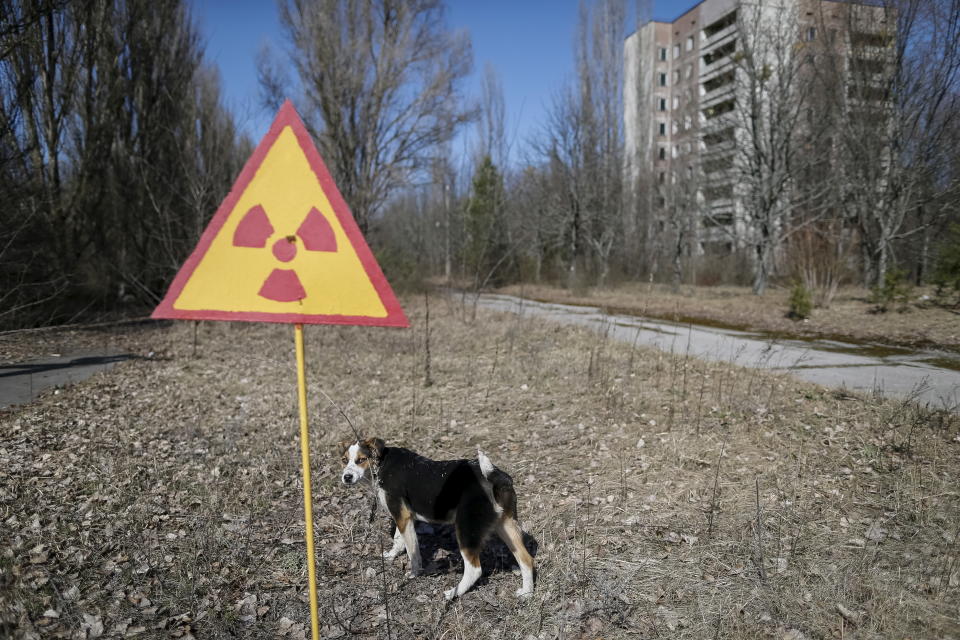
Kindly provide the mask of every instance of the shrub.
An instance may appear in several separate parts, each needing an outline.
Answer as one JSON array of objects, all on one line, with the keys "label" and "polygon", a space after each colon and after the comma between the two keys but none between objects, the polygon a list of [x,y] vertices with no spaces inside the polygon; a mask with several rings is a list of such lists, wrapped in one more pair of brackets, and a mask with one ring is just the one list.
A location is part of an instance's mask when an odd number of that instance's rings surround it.
[{"label": "shrub", "polygon": [[808,318],[812,311],[813,306],[812,299],[809,289],[800,281],[796,281],[791,290],[789,301],[788,317],[795,320],[799,320]]},{"label": "shrub", "polygon": [[850,277],[848,263],[845,248],[850,241],[845,233],[841,222],[835,219],[803,225],[791,238],[787,247],[786,258],[787,273],[793,274],[793,279],[799,279],[810,293],[815,306],[819,308],[829,308],[842,281]]},{"label": "shrub", "polygon": [[414,293],[426,290],[426,278],[428,274],[428,269],[426,264],[408,253],[392,247],[378,247],[374,252],[376,259],[391,287],[397,293]]},{"label": "shrub", "polygon": [[903,312],[907,310],[911,291],[911,287],[906,278],[906,273],[903,269],[892,268],[886,271],[883,284],[873,289],[871,299],[876,306],[875,310],[880,313],[886,312],[893,304],[899,304],[898,311]]},{"label": "shrub", "polygon": [[936,288],[935,294],[938,302],[947,306],[960,306],[960,224],[953,224],[939,248],[938,256],[934,271],[932,280]]}]

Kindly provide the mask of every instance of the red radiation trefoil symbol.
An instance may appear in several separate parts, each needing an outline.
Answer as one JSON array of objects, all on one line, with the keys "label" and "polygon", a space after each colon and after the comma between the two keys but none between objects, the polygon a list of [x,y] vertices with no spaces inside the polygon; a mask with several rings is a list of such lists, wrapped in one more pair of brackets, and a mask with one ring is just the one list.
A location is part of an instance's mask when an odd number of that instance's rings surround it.
[{"label": "red radiation trefoil symbol", "polygon": [[[337,252],[336,237],[330,224],[316,207],[312,207],[294,235],[278,237],[273,243],[272,248],[273,255],[280,261],[286,263],[294,259],[298,251],[297,244],[298,238],[304,250],[313,251]],[[233,247],[265,248],[269,239],[274,235],[275,231],[262,206],[258,204],[250,208],[241,220],[233,235]],[[291,302],[306,299],[306,293],[299,278],[294,270],[275,268],[268,276],[258,292],[261,297],[280,302]]]}]

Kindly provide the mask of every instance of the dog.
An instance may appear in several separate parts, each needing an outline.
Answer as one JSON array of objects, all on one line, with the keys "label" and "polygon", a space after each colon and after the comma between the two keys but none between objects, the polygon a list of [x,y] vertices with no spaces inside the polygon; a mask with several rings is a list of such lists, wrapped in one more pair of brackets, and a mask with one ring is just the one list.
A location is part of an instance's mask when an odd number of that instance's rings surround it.
[{"label": "dog", "polygon": [[485,540],[493,531],[503,540],[517,561],[522,574],[522,586],[515,592],[519,598],[532,595],[534,587],[534,562],[524,545],[522,530],[517,520],[517,500],[511,477],[493,465],[487,456],[479,450],[476,461],[466,459],[434,461],[401,447],[387,447],[380,438],[341,443],[343,468],[341,482],[349,486],[368,481],[375,487],[380,503],[387,509],[395,524],[392,548],[382,555],[391,560],[406,548],[410,562],[410,578],[422,573],[422,562],[414,525],[417,520],[432,523],[453,524],[464,565],[464,573],[458,585],[443,593],[449,601],[467,592],[481,575],[480,554]]}]

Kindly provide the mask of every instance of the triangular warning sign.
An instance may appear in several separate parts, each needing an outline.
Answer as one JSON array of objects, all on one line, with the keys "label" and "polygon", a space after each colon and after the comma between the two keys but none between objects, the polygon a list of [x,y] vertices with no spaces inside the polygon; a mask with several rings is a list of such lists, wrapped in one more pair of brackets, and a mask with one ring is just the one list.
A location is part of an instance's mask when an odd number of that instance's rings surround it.
[{"label": "triangular warning sign", "polygon": [[295,323],[408,326],[407,319],[291,102],[287,100],[202,235],[196,248],[181,268],[162,302],[153,313],[154,318],[261,321]]}]

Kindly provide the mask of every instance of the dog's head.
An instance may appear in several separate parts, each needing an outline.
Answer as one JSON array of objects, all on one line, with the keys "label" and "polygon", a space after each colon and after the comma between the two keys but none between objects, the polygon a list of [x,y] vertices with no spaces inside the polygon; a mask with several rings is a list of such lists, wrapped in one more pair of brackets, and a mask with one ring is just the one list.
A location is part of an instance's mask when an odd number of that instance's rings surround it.
[{"label": "dog's head", "polygon": [[369,481],[371,477],[372,469],[378,464],[385,447],[383,440],[376,438],[369,438],[363,441],[347,442],[340,442],[342,452],[341,459],[344,465],[341,477],[342,482],[347,485],[353,485],[365,479]]}]

